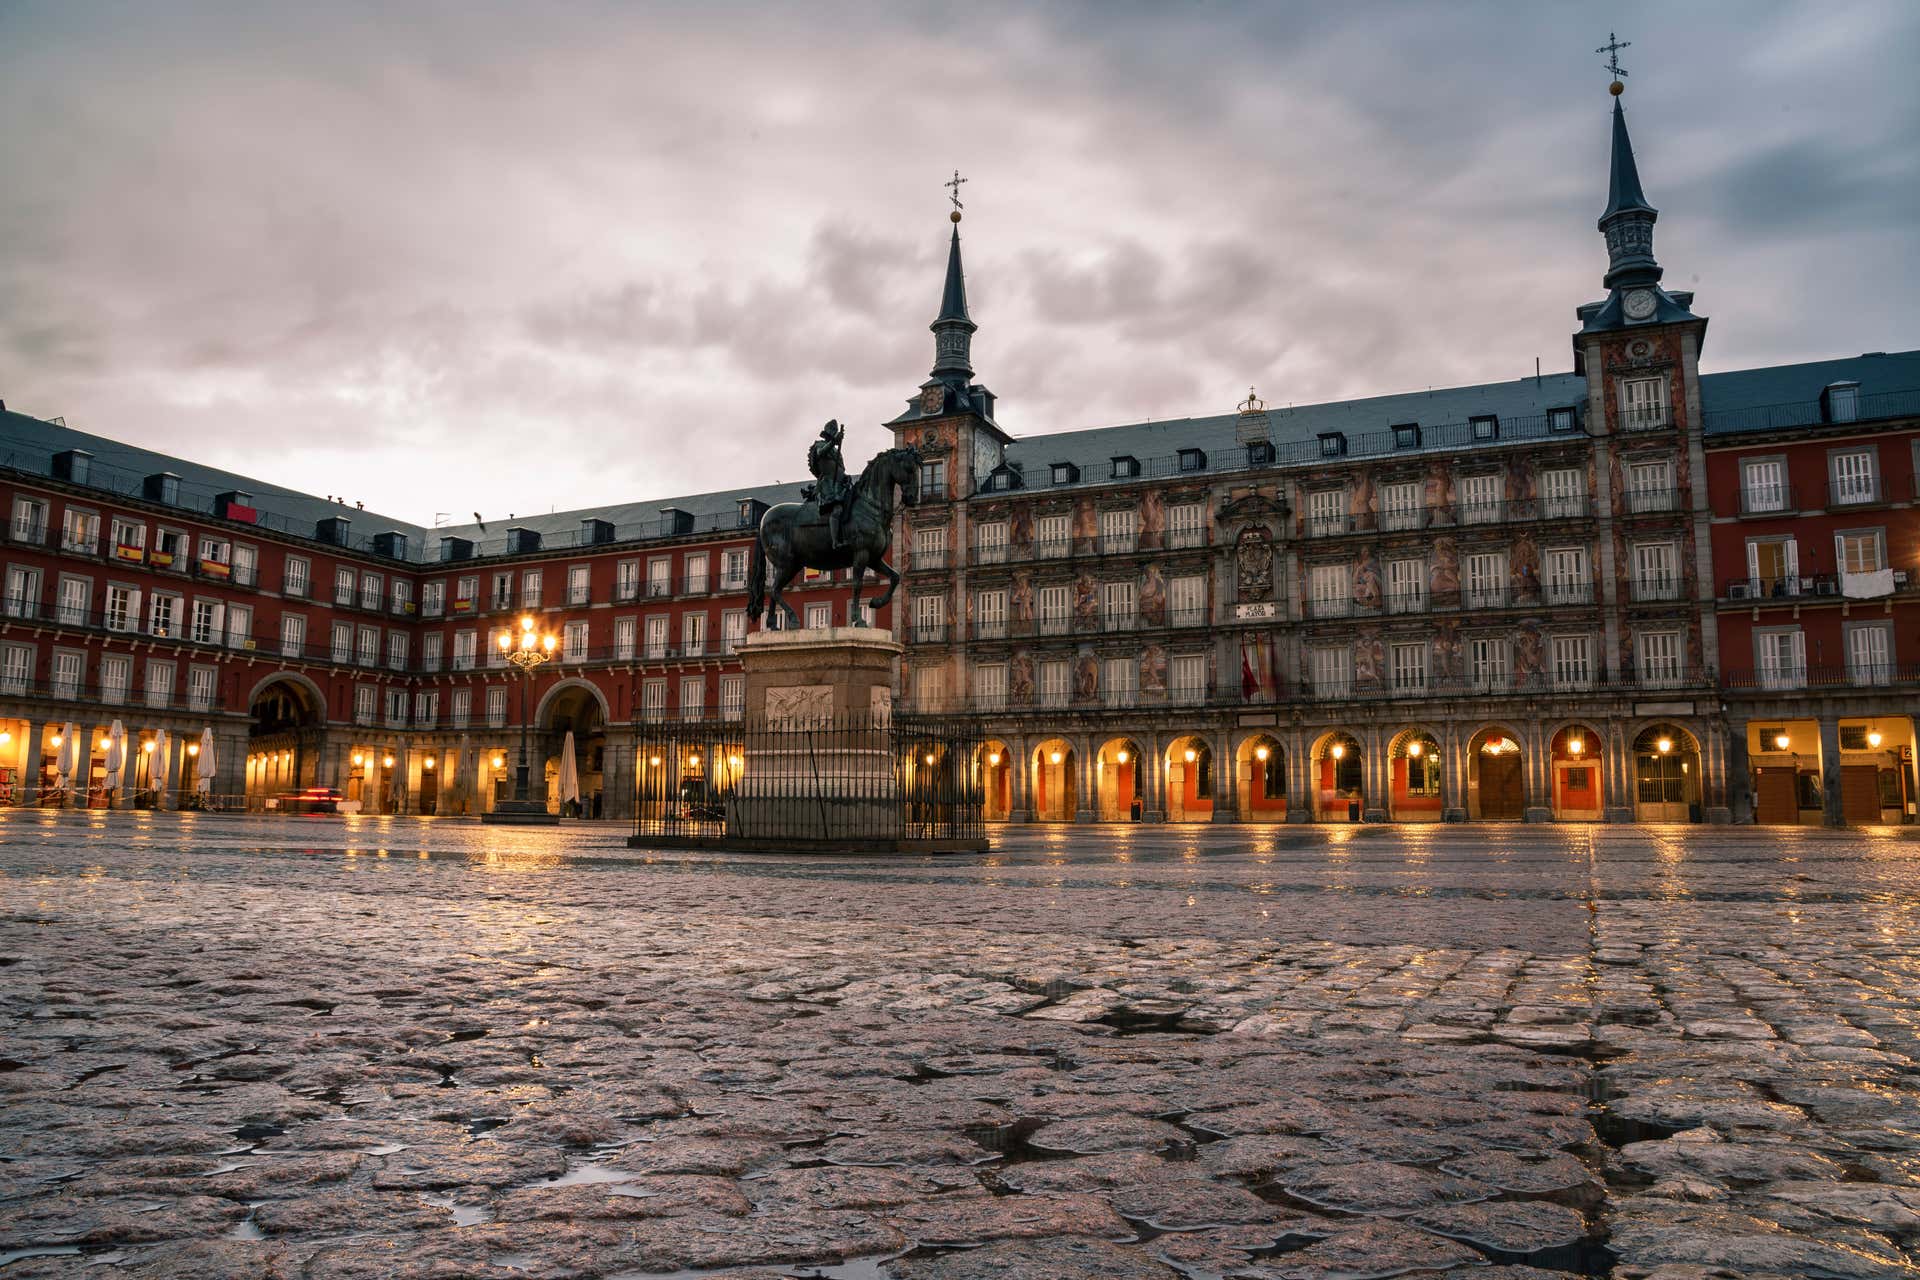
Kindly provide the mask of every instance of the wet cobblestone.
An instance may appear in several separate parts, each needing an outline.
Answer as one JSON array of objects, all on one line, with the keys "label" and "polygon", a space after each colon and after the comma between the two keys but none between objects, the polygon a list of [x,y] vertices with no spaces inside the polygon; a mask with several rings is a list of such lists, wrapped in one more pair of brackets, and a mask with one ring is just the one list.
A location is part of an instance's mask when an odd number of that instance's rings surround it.
[{"label": "wet cobblestone", "polygon": [[451,822],[4,813],[0,834],[0,1276],[783,1278],[1135,1277],[1300,1280],[1381,1276],[1886,1277],[1920,1274],[1920,1091],[1915,1067],[1920,842],[1909,833],[1524,827],[1019,829],[987,858],[784,859],[629,852],[609,827],[519,832]]}]

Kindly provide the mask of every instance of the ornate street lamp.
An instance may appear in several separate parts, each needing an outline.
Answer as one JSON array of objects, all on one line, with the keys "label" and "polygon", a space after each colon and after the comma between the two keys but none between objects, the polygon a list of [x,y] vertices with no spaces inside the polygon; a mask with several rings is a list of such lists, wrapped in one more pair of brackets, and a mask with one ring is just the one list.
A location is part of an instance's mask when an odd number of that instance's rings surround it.
[{"label": "ornate street lamp", "polygon": [[550,659],[558,645],[558,637],[550,632],[541,632],[533,615],[521,615],[517,634],[509,629],[499,635],[499,647],[506,661],[512,664],[524,677],[521,688],[521,741],[513,799],[498,805],[484,818],[495,821],[527,823],[557,822],[557,818],[529,800],[530,742],[530,718],[528,692],[538,668]]}]

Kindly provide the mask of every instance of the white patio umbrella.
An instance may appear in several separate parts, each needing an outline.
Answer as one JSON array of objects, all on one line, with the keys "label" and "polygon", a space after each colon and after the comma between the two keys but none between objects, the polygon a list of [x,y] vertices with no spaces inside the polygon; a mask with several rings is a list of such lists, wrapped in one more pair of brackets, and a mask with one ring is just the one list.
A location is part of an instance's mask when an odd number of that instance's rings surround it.
[{"label": "white patio umbrella", "polygon": [[165,788],[171,743],[169,733],[164,729],[156,731],[152,740],[153,749],[148,755],[148,787],[154,794],[154,807],[164,807],[166,802]]},{"label": "white patio umbrella", "polygon": [[72,786],[80,758],[80,732],[75,724],[69,720],[62,728],[60,744],[56,753],[56,790],[65,791]]},{"label": "white patio umbrella", "polygon": [[203,796],[211,796],[217,761],[214,736],[211,729],[208,725],[203,730],[199,742],[200,749],[197,758],[196,790]]},{"label": "white patio umbrella", "polygon": [[127,753],[127,735],[122,721],[116,718],[111,723],[108,733],[105,760],[106,785],[110,792],[118,793],[123,785]]},{"label": "white patio umbrella", "polygon": [[570,801],[578,803],[580,793],[574,735],[570,729],[565,735],[558,767],[557,787],[559,803],[564,806]]}]

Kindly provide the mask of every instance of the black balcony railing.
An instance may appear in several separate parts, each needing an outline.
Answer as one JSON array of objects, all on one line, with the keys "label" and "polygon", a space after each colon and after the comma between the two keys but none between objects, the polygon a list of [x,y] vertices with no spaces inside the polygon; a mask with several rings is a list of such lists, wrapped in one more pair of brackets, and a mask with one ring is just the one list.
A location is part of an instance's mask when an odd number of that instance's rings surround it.
[{"label": "black balcony railing", "polygon": [[[1867,575],[1815,574],[1784,574],[1744,575],[1725,579],[1721,585],[1720,599],[1735,602],[1754,602],[1859,599],[1883,598],[1880,596],[1848,596],[1849,579],[1862,580]],[[1920,593],[1920,569],[1893,569],[1889,575],[1891,591],[1883,594],[1904,595]]]},{"label": "black balcony railing", "polygon": [[[1702,416],[1707,435],[1731,434],[1834,424],[1825,402],[1815,400],[1721,410],[1708,409]],[[1858,395],[1854,413],[1837,421],[1845,424],[1920,416],[1920,389]]]},{"label": "black balcony railing", "polygon": [[1721,688],[1744,691],[1788,692],[1806,689],[1831,690],[1851,688],[1912,687],[1920,684],[1920,661],[1888,662],[1880,663],[1796,665],[1730,670],[1722,674]]},{"label": "black balcony railing", "polygon": [[1877,474],[1869,476],[1848,478],[1844,480],[1830,481],[1828,502],[1830,507],[1836,508],[1877,504],[1888,501],[1884,478]]},{"label": "black balcony railing", "polygon": [[1760,483],[1743,485],[1739,493],[1740,515],[1747,516],[1772,514],[1779,515],[1795,514],[1799,509],[1797,488],[1793,485]]}]

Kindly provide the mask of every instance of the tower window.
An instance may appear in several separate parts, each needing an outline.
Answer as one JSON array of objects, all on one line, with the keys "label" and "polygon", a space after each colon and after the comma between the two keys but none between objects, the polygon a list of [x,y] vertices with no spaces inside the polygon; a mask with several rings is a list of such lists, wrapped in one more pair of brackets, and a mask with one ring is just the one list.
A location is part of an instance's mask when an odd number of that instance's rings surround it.
[{"label": "tower window", "polygon": [[1318,437],[1320,444],[1320,457],[1337,457],[1344,456],[1347,451],[1347,444],[1344,433],[1323,433]]},{"label": "tower window", "polygon": [[1394,445],[1396,449],[1416,448],[1420,446],[1421,440],[1420,426],[1416,423],[1393,425]]},{"label": "tower window", "polygon": [[1490,415],[1483,415],[1470,418],[1471,434],[1474,441],[1488,441],[1498,438],[1499,430],[1497,417]]},{"label": "tower window", "polygon": [[945,497],[944,460],[932,460],[921,463],[920,492],[922,496],[937,497]]}]

